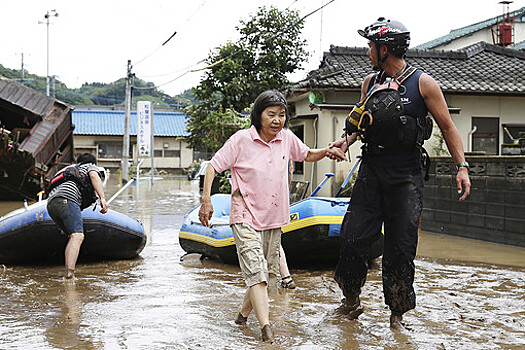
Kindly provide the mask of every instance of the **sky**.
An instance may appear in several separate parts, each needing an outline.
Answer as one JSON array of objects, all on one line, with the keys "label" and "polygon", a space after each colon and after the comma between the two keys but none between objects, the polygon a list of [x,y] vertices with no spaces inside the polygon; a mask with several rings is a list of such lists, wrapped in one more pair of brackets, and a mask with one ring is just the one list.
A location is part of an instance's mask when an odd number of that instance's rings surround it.
[{"label": "sky", "polygon": [[[78,88],[84,83],[102,82],[109,83],[126,76],[127,61],[131,60],[132,72],[144,80],[154,82],[160,90],[172,96],[199,84],[203,71],[190,72],[206,66],[203,61],[214,48],[239,38],[236,27],[241,19],[247,22],[260,6],[273,6],[281,10],[288,8],[298,10],[303,17],[325,4],[326,7],[305,19],[303,34],[308,43],[309,58],[300,71],[288,77],[293,81],[301,80],[308,72],[318,67],[324,51],[329,50],[330,45],[366,47],[367,42],[355,32],[365,27],[381,16],[402,21],[411,32],[412,47],[446,34],[452,30],[503,14],[503,7],[498,0],[445,0],[433,1],[411,0],[400,1],[304,0],[220,0],[150,0],[146,1],[112,0],[1,0],[0,11],[3,15],[0,24],[0,64],[12,69],[20,69],[23,61],[25,70],[41,76],[47,75],[47,40],[49,36],[49,74],[54,75],[70,88]],[[525,0],[515,0],[510,6],[511,11],[525,6]],[[59,15],[50,17],[50,26],[46,25],[45,15],[53,10]],[[164,45],[161,45],[176,31],[176,35]]]}]

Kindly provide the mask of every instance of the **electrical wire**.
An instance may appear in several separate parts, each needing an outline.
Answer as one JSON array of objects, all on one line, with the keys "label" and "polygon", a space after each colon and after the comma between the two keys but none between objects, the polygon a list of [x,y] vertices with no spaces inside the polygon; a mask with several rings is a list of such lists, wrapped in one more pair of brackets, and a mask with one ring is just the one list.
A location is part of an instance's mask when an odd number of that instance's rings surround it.
[{"label": "electrical wire", "polygon": [[155,49],[150,53],[144,57],[134,64],[136,66],[145,60],[153,55],[159,50],[168,42],[177,34],[177,31],[175,31],[164,43]]},{"label": "electrical wire", "polygon": [[[228,59],[238,54],[244,50],[240,49],[212,64],[202,68],[193,70],[189,70],[177,77],[167,82],[148,88],[148,89],[157,88],[171,83],[181,78],[187,74],[191,72],[195,72],[205,70],[216,66],[222,63]],[[269,40],[273,40],[277,36],[281,35],[288,30],[296,26],[307,18],[319,11],[330,4],[336,0],[331,0],[325,4],[309,13],[290,25],[286,27],[269,38]],[[202,60],[198,62],[202,62],[206,60]],[[145,89],[144,87],[140,89]]]},{"label": "electrical wire", "polygon": [[[175,32],[166,40],[159,46],[151,52],[141,59],[134,63],[134,66],[136,66],[147,59],[153,55],[170,41],[177,33],[177,31],[173,31]],[[203,0],[197,9],[188,17],[186,21],[183,25],[183,29],[184,28],[190,20],[194,17],[199,10],[203,7],[207,0]]]},{"label": "electrical wire", "polygon": [[140,78],[150,78],[166,76],[172,75],[176,73],[178,73],[189,70],[194,69],[192,68],[204,62],[206,61],[204,60],[202,60],[198,62],[190,65],[184,68],[173,71],[168,73],[153,75],[140,75]]},{"label": "electrical wire", "polygon": [[[278,36],[281,35],[288,30],[296,26],[300,23],[302,22],[308,17],[323,9],[325,7],[331,3],[335,1],[336,0],[331,0],[331,1],[324,5],[309,13],[290,25],[286,27],[281,31],[276,33],[268,39],[272,40]],[[222,59],[221,60],[199,70],[210,68],[215,66],[219,63],[221,63],[243,51],[243,49],[239,49],[228,56]]]},{"label": "electrical wire", "polygon": [[292,6],[297,2],[300,0],[294,0],[291,4],[286,7],[286,9],[288,9]]}]

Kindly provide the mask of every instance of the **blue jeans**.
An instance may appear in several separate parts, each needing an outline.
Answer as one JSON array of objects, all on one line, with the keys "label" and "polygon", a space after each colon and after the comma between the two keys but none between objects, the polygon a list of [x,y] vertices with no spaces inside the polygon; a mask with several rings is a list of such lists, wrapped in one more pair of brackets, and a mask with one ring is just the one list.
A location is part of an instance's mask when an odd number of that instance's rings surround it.
[{"label": "blue jeans", "polygon": [[78,232],[83,233],[83,224],[80,207],[72,201],[65,199],[66,198],[54,197],[47,205],[47,209],[50,216],[62,231],[62,232],[68,236],[73,233],[77,233]]}]

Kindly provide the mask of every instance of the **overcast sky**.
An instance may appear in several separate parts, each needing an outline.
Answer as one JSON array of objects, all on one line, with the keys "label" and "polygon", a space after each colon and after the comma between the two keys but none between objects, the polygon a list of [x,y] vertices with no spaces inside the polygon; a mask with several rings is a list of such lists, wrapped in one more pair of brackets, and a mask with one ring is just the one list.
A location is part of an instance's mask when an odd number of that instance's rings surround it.
[{"label": "overcast sky", "polygon": [[[203,72],[192,72],[175,79],[190,69],[205,67],[201,62],[213,48],[238,38],[235,28],[241,19],[247,21],[260,7],[273,5],[281,10],[289,7],[300,11],[302,17],[331,0],[260,0],[256,1],[242,0],[151,0],[147,1],[119,0],[1,0],[0,41],[0,64],[12,69],[20,69],[23,52],[25,70],[45,77],[47,71],[46,26],[44,16],[47,11],[55,10],[60,16],[51,18],[50,33],[50,75],[55,75],[70,88],[80,87],[85,82],[100,82],[109,83],[125,76],[127,60],[132,60],[133,71],[139,78],[156,83],[167,94],[174,95],[198,84]],[[452,30],[503,14],[503,7],[498,0],[443,0],[433,1],[415,0],[399,1],[371,0],[367,1],[335,0],[322,10],[307,18],[303,35],[309,45],[310,58],[304,65],[304,71],[290,77],[293,81],[303,78],[308,70],[317,68],[323,51],[327,51],[331,45],[356,46],[365,47],[367,42],[355,32],[381,16],[399,20],[407,26],[412,34],[412,45],[417,45],[446,34]],[[525,0],[516,0],[510,6],[511,11],[525,6]],[[166,45],[161,46],[176,30],[176,34]]]}]

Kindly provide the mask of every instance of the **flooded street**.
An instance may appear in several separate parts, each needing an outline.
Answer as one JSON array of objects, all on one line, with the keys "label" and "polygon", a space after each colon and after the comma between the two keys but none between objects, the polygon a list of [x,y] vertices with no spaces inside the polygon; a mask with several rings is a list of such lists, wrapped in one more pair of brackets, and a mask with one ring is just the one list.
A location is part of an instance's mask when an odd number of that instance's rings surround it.
[{"label": "flooded street", "polygon": [[[149,241],[138,259],[97,263],[78,264],[74,283],[63,281],[63,266],[0,266],[0,349],[245,349],[249,348],[294,349],[524,349],[525,342],[525,249],[498,245],[432,234],[422,233],[416,263],[416,279],[417,307],[405,315],[407,330],[392,331],[388,324],[389,312],[383,301],[380,268],[374,267],[370,272],[362,294],[365,311],[357,321],[351,321],[333,313],[343,296],[333,279],[333,270],[291,270],[298,288],[294,290],[275,289],[271,291],[270,318],[276,339],[274,344],[266,345],[259,341],[260,331],[255,316],[251,315],[246,326],[238,326],[233,321],[238,313],[245,289],[238,267],[218,263],[192,256],[181,263],[180,258],[184,253],[177,241],[183,215],[199,203],[198,183],[182,177],[157,180],[152,186],[147,179],[130,187],[110,204],[110,208],[136,218],[144,224]],[[0,202],[0,216],[20,207],[21,203]],[[113,177],[105,190],[109,197],[119,189]]]}]

